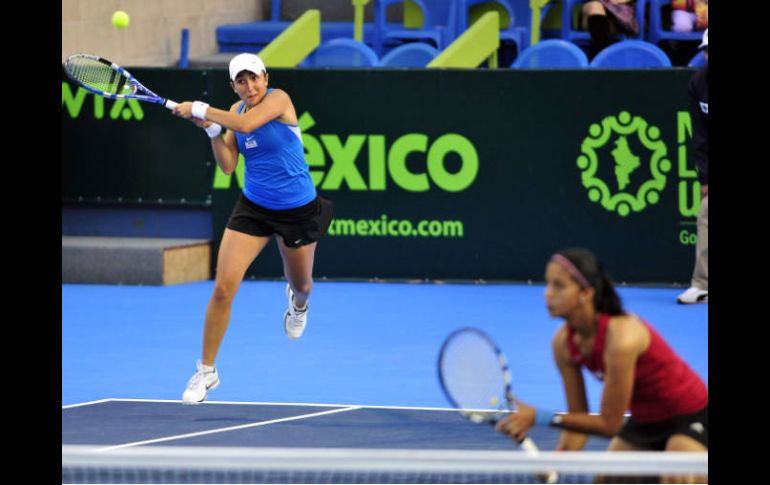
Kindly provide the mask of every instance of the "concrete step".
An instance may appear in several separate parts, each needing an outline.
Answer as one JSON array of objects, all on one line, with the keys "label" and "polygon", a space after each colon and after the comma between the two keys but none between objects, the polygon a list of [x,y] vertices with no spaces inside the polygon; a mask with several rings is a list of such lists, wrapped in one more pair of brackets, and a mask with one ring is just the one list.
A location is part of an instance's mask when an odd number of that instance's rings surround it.
[{"label": "concrete step", "polygon": [[86,237],[62,236],[62,283],[79,283],[169,285],[210,279],[211,249],[211,240],[200,239],[144,238],[128,237]]}]

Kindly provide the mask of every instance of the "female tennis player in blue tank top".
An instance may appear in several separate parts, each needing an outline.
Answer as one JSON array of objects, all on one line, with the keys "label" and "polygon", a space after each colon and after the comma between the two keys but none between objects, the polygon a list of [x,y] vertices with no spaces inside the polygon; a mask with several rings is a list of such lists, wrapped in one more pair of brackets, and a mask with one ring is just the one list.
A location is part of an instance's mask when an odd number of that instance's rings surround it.
[{"label": "female tennis player in blue tank top", "polygon": [[214,108],[198,101],[180,103],[173,111],[175,115],[191,120],[209,134],[215,159],[224,173],[231,174],[235,169],[240,152],[245,159],[245,180],[243,190],[227,224],[219,250],[214,290],[209,302],[205,318],[202,359],[196,363],[197,371],[189,381],[183,395],[183,403],[198,403],[204,401],[209,391],[220,384],[214,361],[229,322],[232,302],[247,269],[275,234],[287,282],[288,308],[284,315],[284,329],[290,340],[301,337],[307,323],[309,296],[313,285],[312,272],[317,241],[326,233],[332,218],[332,204],[317,194],[307,166],[295,109],[287,93],[279,89],[268,88],[268,75],[262,59],[252,54],[238,54],[229,63],[231,86],[240,99],[227,111]]}]

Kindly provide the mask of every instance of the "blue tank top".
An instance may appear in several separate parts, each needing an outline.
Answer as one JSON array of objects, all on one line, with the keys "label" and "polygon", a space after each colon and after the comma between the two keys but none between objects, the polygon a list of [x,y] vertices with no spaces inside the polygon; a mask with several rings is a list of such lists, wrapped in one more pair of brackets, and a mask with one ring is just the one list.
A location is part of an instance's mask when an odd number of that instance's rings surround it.
[{"label": "blue tank top", "polygon": [[[304,151],[299,127],[273,120],[247,134],[235,132],[238,147],[245,160],[245,177],[243,193],[249,200],[265,208],[276,210],[292,209],[308,204],[316,198],[316,190],[304,158]],[[246,103],[241,103],[238,109],[239,114],[243,111]]]}]

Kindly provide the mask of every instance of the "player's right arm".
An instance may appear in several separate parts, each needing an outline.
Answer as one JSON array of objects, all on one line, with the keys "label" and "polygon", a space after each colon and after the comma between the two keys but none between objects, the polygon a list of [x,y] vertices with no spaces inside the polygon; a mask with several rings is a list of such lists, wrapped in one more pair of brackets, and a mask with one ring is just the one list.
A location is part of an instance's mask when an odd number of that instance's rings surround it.
[{"label": "player's right arm", "polygon": [[[211,144],[215,159],[219,166],[226,175],[230,175],[234,171],[237,164],[239,153],[235,136],[233,130],[226,130],[223,136],[216,136],[211,139]],[[193,119],[192,121],[197,125],[204,128],[213,124],[210,122]],[[232,105],[229,111],[232,113],[237,113],[237,109],[241,102],[239,101]]]},{"label": "player's right arm", "polygon": [[[588,413],[588,407],[585,386],[582,372],[579,365],[571,361],[567,348],[567,333],[566,324],[558,330],[552,341],[552,350],[555,361],[562,377],[569,413]],[[587,434],[566,430],[562,430],[556,450],[567,451],[578,451],[583,449],[588,438]]]}]

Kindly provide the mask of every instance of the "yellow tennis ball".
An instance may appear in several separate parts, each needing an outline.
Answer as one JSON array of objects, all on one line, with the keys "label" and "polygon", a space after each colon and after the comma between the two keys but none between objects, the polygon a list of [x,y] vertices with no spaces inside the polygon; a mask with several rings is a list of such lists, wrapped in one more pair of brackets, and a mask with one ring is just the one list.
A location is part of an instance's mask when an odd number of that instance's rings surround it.
[{"label": "yellow tennis ball", "polygon": [[113,12],[112,18],[112,22],[115,27],[120,28],[125,28],[129,25],[130,19],[129,15],[125,11],[120,10]]}]

